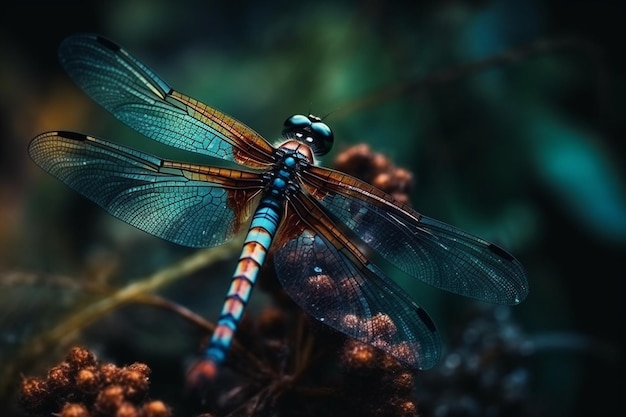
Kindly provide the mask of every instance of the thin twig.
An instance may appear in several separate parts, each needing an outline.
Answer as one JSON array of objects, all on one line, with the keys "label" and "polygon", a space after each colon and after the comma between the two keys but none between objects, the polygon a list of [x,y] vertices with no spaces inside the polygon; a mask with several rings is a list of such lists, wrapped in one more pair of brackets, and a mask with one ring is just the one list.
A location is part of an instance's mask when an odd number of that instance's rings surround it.
[{"label": "thin twig", "polygon": [[540,40],[519,48],[514,48],[487,58],[436,71],[418,80],[412,82],[404,80],[392,85],[381,88],[348,103],[333,113],[334,119],[339,119],[379,103],[388,101],[395,97],[409,95],[438,85],[445,84],[469,75],[495,67],[514,64],[533,56],[557,52],[563,50],[581,50],[590,56],[596,62],[598,58],[598,48],[586,40],[571,38],[557,39]]},{"label": "thin twig", "polygon": [[[215,329],[216,325],[198,314],[179,304],[165,298],[149,293],[139,294],[139,295],[133,299],[133,302],[169,310],[180,316],[191,323],[207,331],[207,333],[212,333]],[[259,359],[246,349],[235,339],[234,339],[228,356],[242,356],[246,361],[246,368],[240,367],[239,371],[247,375],[256,377],[260,374],[267,378],[275,378],[276,374]]]}]

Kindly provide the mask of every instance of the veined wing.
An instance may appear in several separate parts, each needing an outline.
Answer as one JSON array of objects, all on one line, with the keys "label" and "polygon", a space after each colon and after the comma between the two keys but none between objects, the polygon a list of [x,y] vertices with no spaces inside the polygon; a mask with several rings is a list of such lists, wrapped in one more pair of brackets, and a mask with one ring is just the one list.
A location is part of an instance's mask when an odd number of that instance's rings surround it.
[{"label": "veined wing", "polygon": [[29,154],[36,164],[100,206],[114,216],[144,231],[177,244],[193,247],[209,247],[222,244],[237,234],[250,215],[250,207],[263,184],[260,174],[221,168],[181,163],[165,160],[90,136],[72,132],[55,131],[39,135],[32,140],[29,146]]},{"label": "veined wing", "polygon": [[379,189],[346,174],[320,167],[310,166],[302,175],[304,188],[318,200],[335,217],[362,239],[364,243],[404,272],[429,284],[451,292],[486,301],[504,304],[517,304],[525,298],[528,292],[528,285],[526,273],[520,263],[509,253],[497,246],[454,227],[422,215],[405,205],[399,203]]},{"label": "veined wing", "polygon": [[151,70],[122,48],[107,39],[91,34],[81,34],[66,38],[61,44],[59,50],[60,61],[67,73],[85,92],[122,122],[148,137],[170,146],[223,159],[258,168],[264,168],[274,160],[274,149],[266,140],[253,130],[237,120],[174,90]]},{"label": "veined wing", "polygon": [[440,340],[434,324],[425,311],[409,298],[407,294],[380,270],[372,264],[333,226],[332,222],[316,204],[303,194],[290,199],[290,213],[280,230],[274,255],[278,279],[290,297],[308,313],[320,321],[355,339],[383,350],[408,366],[418,369],[429,369],[437,363],[440,353]]}]

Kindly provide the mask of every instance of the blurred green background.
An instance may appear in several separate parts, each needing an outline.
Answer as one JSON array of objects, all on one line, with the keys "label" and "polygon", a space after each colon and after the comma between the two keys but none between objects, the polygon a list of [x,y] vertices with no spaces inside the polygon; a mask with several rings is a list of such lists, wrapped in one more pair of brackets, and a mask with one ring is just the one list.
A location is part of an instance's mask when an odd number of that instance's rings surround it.
[{"label": "blurred green background", "polygon": [[[58,43],[72,32],[95,32],[116,41],[156,71],[176,89],[241,120],[271,140],[279,136],[283,120],[294,112],[322,114],[335,133],[336,148],[323,162],[330,165],[334,156],[351,145],[365,142],[414,174],[412,204],[417,210],[498,243],[514,253],[527,268],[531,288],[528,300],[510,311],[529,339],[536,342],[529,383],[533,394],[554,415],[609,415],[621,402],[624,386],[622,336],[624,319],[623,282],[626,277],[626,190],[625,186],[626,134],[626,12],[621,2],[514,1],[303,1],[299,2],[112,0],[79,4],[18,2],[0,18],[0,107],[0,264],[4,309],[0,305],[0,362],[6,362],[28,337],[42,328],[69,295],[62,292],[52,298],[17,289],[21,283],[6,276],[46,274],[79,278],[104,269],[115,258],[115,279],[120,282],[156,271],[192,251],[162,242],[119,222],[44,173],[29,160],[26,149],[29,140],[41,131],[59,129],[82,131],[171,157],[115,120],[82,93],[61,70],[56,54]],[[201,276],[174,297],[212,319],[220,307],[236,256],[215,271],[214,283],[203,283]],[[455,322],[454,311],[467,300],[420,287],[411,295],[431,313],[446,340],[446,329]],[[199,339],[191,328],[171,327],[168,342],[151,343],[154,350],[194,352]],[[125,359],[144,361],[149,340]],[[135,325],[150,334],[150,320]]]}]

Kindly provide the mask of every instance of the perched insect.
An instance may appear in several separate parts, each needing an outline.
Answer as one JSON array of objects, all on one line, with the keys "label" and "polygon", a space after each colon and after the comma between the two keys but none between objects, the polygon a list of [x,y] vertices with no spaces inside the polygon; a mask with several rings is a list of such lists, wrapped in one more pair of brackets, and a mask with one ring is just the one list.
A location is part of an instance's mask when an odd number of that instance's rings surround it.
[{"label": "perched insect", "polygon": [[444,290],[493,303],[518,304],[528,295],[527,275],[519,262],[502,248],[417,212],[374,187],[344,173],[317,166],[314,159],[330,151],[334,133],[316,116],[295,115],[285,120],[283,132],[284,141],[276,147],[241,122],[176,91],[132,55],[107,39],[87,33],[68,37],[60,46],[59,56],[64,69],[86,93],[124,123],[153,140],[188,151],[241,164],[242,170],[172,161],[164,159],[80,133],[56,131],[40,134],[31,141],[28,153],[39,166],[120,219],[144,231],[177,244],[199,248],[221,245],[247,228],[247,236],[216,329],[201,362],[213,369],[223,363],[260,269],[269,251],[273,253],[277,277],[287,293],[309,315],[354,339],[379,348],[411,368],[425,369],[435,365],[442,349],[437,329],[425,311],[365,256],[363,246],[385,258],[408,275]]}]

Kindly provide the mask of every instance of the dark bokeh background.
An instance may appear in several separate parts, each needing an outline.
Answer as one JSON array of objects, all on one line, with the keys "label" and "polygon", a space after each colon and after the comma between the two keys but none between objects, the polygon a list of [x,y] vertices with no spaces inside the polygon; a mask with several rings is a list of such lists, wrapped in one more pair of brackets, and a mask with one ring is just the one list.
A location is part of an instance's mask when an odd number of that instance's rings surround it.
[{"label": "dark bokeh background", "polygon": [[[187,1],[109,0],[67,5],[21,1],[2,13],[0,29],[0,271],[87,277],[92,269],[114,257],[119,282],[153,272],[190,252],[156,240],[111,218],[42,172],[27,158],[26,145],[35,134],[52,129],[78,130],[150,150],[148,142],[121,125],[80,92],[62,72],[56,56],[57,44],[67,35],[82,31],[96,32],[116,41],[141,59],[177,89],[240,119],[270,139],[279,136],[282,120],[294,113],[313,112],[324,116],[335,132],[336,150],[327,160],[352,144],[367,143],[413,173],[415,181],[411,204],[420,211],[499,243],[515,254],[527,268],[532,292],[525,302],[510,311],[526,334],[541,347],[534,355],[528,383],[534,397],[555,415],[607,415],[621,404],[624,384],[621,341],[624,321],[623,282],[626,277],[626,190],[624,186],[626,116],[626,15],[621,2],[443,1],[408,2],[276,1],[267,6],[253,1]],[[28,321],[15,321],[16,313],[0,309],[2,344],[0,362],[10,361],[12,350],[40,327],[36,319],[44,304],[63,303],[63,297],[33,302],[34,294],[10,291],[15,286],[5,281],[2,294],[31,310]],[[175,328],[168,338],[145,342],[122,360],[144,360],[156,351],[194,350],[198,335],[190,328]],[[430,311],[446,339],[446,329],[454,325],[454,312],[465,300],[421,288],[414,297]],[[228,283],[232,261],[217,270],[219,284],[207,294],[186,301],[208,315],[216,314]]]}]

